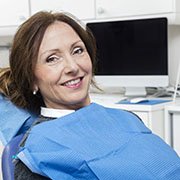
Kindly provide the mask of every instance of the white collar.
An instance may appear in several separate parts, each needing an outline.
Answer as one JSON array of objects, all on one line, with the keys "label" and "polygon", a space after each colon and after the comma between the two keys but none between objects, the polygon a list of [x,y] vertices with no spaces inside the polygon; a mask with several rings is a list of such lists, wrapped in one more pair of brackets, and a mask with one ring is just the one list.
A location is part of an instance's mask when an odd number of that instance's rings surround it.
[{"label": "white collar", "polygon": [[41,107],[41,115],[46,117],[57,118],[67,115],[75,111],[76,110],[70,110],[56,109],[51,108]]}]

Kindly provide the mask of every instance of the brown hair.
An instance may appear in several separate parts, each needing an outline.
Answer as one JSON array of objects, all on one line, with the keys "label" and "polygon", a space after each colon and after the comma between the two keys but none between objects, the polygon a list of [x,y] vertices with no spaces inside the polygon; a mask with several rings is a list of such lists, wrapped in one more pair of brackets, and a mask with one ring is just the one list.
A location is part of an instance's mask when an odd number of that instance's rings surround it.
[{"label": "brown hair", "polygon": [[[34,70],[37,60],[38,53],[40,45],[47,27],[56,21],[60,21],[64,22],[68,24],[72,27],[82,40],[86,47],[92,62],[94,68],[95,67],[96,51],[96,45],[95,40],[93,36],[90,31],[81,25],[78,20],[75,20],[73,16],[71,17],[65,13],[60,13],[44,12],[45,11],[36,13],[32,16],[20,26],[17,32],[14,37],[10,55],[10,68],[2,69],[0,71],[0,92],[6,96],[16,105],[20,107],[30,109],[28,110],[40,111],[40,106],[44,105],[44,103],[41,95],[39,92],[35,97],[32,93],[35,76],[34,78]],[[92,83],[94,82],[92,79]]]}]

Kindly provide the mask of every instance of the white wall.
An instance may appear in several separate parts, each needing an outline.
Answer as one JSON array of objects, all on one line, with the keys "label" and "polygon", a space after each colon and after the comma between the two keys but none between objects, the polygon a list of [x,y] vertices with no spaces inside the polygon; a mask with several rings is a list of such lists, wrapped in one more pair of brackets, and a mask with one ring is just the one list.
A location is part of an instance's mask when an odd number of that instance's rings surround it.
[{"label": "white wall", "polygon": [[0,47],[0,67],[7,67],[9,64],[8,58],[9,56],[9,50],[7,49],[1,49]]},{"label": "white wall", "polygon": [[0,37],[0,69],[1,67],[5,67],[9,66],[9,50],[8,46],[10,46],[9,44],[11,43],[12,39],[12,37]]}]

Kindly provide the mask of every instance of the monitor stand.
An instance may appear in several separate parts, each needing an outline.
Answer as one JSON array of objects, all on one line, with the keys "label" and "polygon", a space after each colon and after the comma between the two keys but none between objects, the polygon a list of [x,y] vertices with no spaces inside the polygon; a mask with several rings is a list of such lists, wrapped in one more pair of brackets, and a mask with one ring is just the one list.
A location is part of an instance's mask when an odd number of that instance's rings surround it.
[{"label": "monitor stand", "polygon": [[147,95],[146,88],[144,87],[126,87],[125,90],[125,95],[126,97],[133,96],[146,96]]}]

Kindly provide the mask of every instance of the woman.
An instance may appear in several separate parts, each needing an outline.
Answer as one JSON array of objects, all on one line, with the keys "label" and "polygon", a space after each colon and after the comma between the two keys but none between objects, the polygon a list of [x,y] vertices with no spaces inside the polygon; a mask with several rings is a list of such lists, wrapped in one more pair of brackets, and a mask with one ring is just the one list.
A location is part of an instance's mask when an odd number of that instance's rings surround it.
[{"label": "woman", "polygon": [[178,179],[180,176],[180,160],[176,153],[158,137],[152,134],[136,116],[128,112],[114,109],[107,108],[91,102],[89,95],[89,88],[90,84],[94,84],[93,76],[96,53],[95,41],[90,31],[78,21],[64,13],[56,13],[40,12],[34,15],[21,26],[15,35],[10,58],[10,68],[2,73],[1,79],[3,79],[2,88],[2,93],[18,106],[35,112],[41,114],[35,122],[25,136],[18,154],[15,169],[15,179],[52,179],[56,180],[63,179],[158,179]]}]

